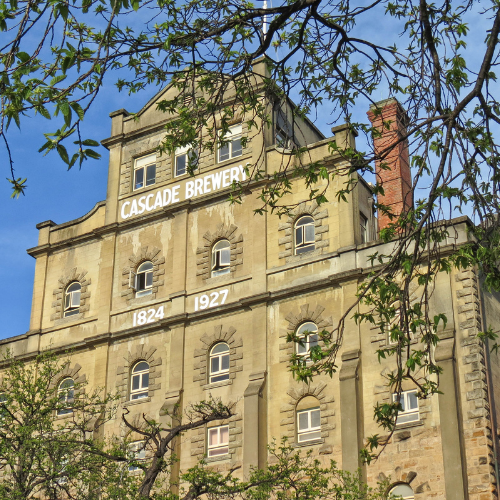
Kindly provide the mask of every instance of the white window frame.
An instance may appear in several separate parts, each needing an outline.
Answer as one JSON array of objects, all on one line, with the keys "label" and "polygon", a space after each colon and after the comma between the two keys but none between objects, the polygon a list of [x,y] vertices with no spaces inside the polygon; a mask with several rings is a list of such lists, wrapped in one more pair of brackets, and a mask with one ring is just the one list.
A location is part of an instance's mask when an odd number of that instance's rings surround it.
[{"label": "white window frame", "polygon": [[360,227],[361,239],[361,243],[366,243],[370,241],[369,226],[368,219],[361,211],[360,214]]},{"label": "white window frame", "polygon": [[[149,393],[149,385],[150,365],[145,360],[141,360],[135,363],[130,372],[130,395],[129,400],[131,401],[140,399],[148,397]],[[145,363],[147,366],[147,370],[146,368],[136,371],[135,370],[141,363]],[[138,387],[134,390],[134,380],[137,376],[139,379],[139,383]],[[147,384],[144,383],[144,377],[147,373]]]},{"label": "white window frame", "polygon": [[[146,460],[146,456],[145,441],[136,441],[129,444],[127,448],[129,461],[143,462]],[[128,469],[130,473],[131,472],[142,470],[139,466],[133,465],[129,463]]]},{"label": "white window frame", "polygon": [[[240,123],[229,127],[227,133],[223,136],[221,135],[221,131],[218,131],[219,141],[217,156],[217,161],[220,163],[238,157],[242,156],[243,152],[243,146],[241,145],[242,131],[242,124]],[[221,138],[227,143],[224,145],[228,147],[228,158],[221,159],[221,149],[222,151]],[[233,143],[238,140],[240,140],[240,149],[235,151],[234,150]]]},{"label": "white window frame", "polygon": [[[319,407],[309,408],[310,409],[298,410],[296,412],[297,439],[297,443],[302,443],[310,441],[315,441],[321,438],[321,422],[319,426],[312,426],[312,419],[311,417],[313,412],[319,412],[320,423],[321,421],[321,415]],[[302,414],[307,414],[308,426],[307,428],[301,429],[299,427],[300,415],[304,415]]]},{"label": "white window frame", "polygon": [[[152,294],[153,283],[154,269],[154,264],[150,261],[145,261],[140,264],[135,272],[130,269],[129,278],[129,287],[135,291],[136,297],[146,296]],[[141,274],[144,274],[144,288],[139,288],[139,282]],[[146,264],[150,264],[152,267],[145,270],[141,270]],[[150,279],[150,283],[148,285],[148,279]]]},{"label": "white window frame", "polygon": [[[209,383],[215,383],[230,379],[229,378],[229,368],[230,352],[228,344],[225,342],[219,342],[213,346],[210,352],[209,361]],[[219,368],[217,371],[212,371],[212,361],[217,359]],[[212,352],[218,347],[222,345],[226,346],[227,350],[217,353]],[[226,356],[228,360],[227,365],[228,365],[227,369],[222,369],[222,361]]]},{"label": "white window frame", "polygon": [[279,107],[275,107],[275,135],[275,144],[277,148],[280,148],[290,150],[295,146],[293,139],[292,127],[286,116],[286,112]]},{"label": "white window frame", "polygon": [[[299,342],[296,343],[296,354],[309,360],[310,351],[311,347],[318,345],[319,340],[318,329],[317,325],[313,322],[305,322],[300,325],[297,330],[297,338],[304,339],[303,344],[306,352],[298,352],[302,348]],[[301,334],[301,330],[309,332],[306,340],[305,335]],[[308,325],[313,325],[315,329],[311,328],[304,328]],[[313,338],[311,342],[311,337]]]},{"label": "white window frame", "polygon": [[[70,377],[66,377],[59,383],[57,391],[58,401],[63,403],[65,407],[57,409],[57,416],[65,415],[73,413],[73,409],[70,405],[74,400],[74,380]],[[73,384],[67,387],[62,387],[65,382],[70,381]]]},{"label": "white window frame", "polygon": [[[185,175],[189,173],[188,170],[190,160],[195,166],[194,170],[197,170],[198,166],[198,151],[189,144],[183,147],[177,148],[175,152],[174,167],[174,177],[180,177]],[[178,159],[183,156],[185,156],[185,169],[183,173],[178,173]]]},{"label": "white window frame", "polygon": [[[402,391],[400,396],[403,401],[401,404],[403,408],[403,411],[399,411],[397,416],[396,425],[403,425],[409,423],[416,422],[420,421],[419,410],[419,402],[416,389],[406,391]],[[417,404],[416,408],[408,409],[410,405],[410,397],[409,399],[410,394],[415,394]],[[398,394],[394,392],[393,397],[393,402],[396,402],[398,399]],[[400,421],[403,416],[404,421]]]},{"label": "white window frame", "polygon": [[[133,187],[133,191],[137,191],[156,184],[156,153],[154,153],[134,160],[134,169],[132,179]],[[154,180],[148,184],[147,173],[149,167],[155,165],[155,171]],[[141,186],[137,187],[136,177],[142,169],[143,181]]]},{"label": "white window frame", "polygon": [[[303,254],[315,250],[315,223],[314,218],[310,215],[303,215],[296,220],[294,226],[294,254],[297,255]],[[308,240],[307,235],[306,227],[313,227],[313,238]],[[300,223],[306,219],[312,219],[309,221]],[[302,240],[298,243],[299,239],[298,236],[300,233],[300,239]]]},{"label": "white window frame", "polygon": [[[219,457],[223,457],[229,453],[229,429],[228,425],[220,425],[222,426],[211,427],[207,429],[207,458]],[[221,431],[225,428],[227,437],[227,442],[221,442]],[[210,445],[210,436],[215,434],[216,438],[216,443]]]},{"label": "white window frame", "polygon": [[[212,247],[211,258],[211,277],[219,276],[230,273],[231,249],[231,245],[228,239],[221,239],[216,242]],[[220,244],[225,243],[223,247]]]},{"label": "white window frame", "polygon": [[[64,312],[63,316],[67,317],[78,314],[80,306],[81,298],[81,284],[76,281],[69,284],[66,288],[64,295]],[[73,290],[69,290],[77,285],[80,288]]]}]

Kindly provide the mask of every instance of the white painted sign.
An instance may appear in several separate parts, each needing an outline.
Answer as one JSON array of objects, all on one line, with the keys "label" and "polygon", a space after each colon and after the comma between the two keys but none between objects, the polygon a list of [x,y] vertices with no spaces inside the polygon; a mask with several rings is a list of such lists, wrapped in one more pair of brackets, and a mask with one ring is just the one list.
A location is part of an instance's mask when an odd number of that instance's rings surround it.
[{"label": "white painted sign", "polygon": [[181,191],[182,184],[177,184],[171,187],[125,201],[121,204],[121,215],[122,219],[126,219],[162,208],[185,200],[213,192],[230,186],[234,182],[241,182],[245,181],[247,177],[244,167],[240,165],[202,176],[194,178],[185,182],[183,191]]},{"label": "white painted sign", "polygon": [[225,290],[215,291],[209,294],[204,294],[200,296],[195,296],[195,311],[201,310],[222,305],[225,303],[228,293],[228,289],[223,289]]},{"label": "white painted sign", "polygon": [[139,326],[157,321],[164,318],[164,306],[160,306],[157,310],[153,308],[133,313],[133,327],[139,325]]}]

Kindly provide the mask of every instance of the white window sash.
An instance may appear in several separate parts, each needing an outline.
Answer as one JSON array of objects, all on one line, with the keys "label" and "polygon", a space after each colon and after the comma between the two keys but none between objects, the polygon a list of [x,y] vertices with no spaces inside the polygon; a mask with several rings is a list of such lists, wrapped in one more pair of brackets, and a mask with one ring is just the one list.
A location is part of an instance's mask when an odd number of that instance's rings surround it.
[{"label": "white window sash", "polygon": [[156,153],[155,153],[135,160],[134,170],[136,170],[142,168],[151,164],[156,163]]},{"label": "white window sash", "polygon": [[131,288],[134,290],[138,289],[137,288],[137,284],[136,275],[134,271],[130,270],[129,275],[129,288]]}]

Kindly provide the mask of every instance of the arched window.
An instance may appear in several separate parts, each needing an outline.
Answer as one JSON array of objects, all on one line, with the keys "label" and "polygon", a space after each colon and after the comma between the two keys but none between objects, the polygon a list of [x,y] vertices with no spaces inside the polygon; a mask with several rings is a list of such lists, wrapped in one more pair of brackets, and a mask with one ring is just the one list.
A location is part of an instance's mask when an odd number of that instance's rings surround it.
[{"label": "arched window", "polygon": [[306,396],[299,401],[296,408],[297,440],[298,443],[317,440],[321,438],[321,424],[320,405],[318,400],[312,396]]},{"label": "arched window", "polygon": [[224,239],[225,240],[220,240],[212,247],[211,266],[211,276],[213,277],[222,275],[230,272],[230,245],[229,241]]},{"label": "arched window", "polygon": [[66,378],[59,384],[58,391],[58,398],[60,405],[57,411],[57,415],[63,415],[67,414],[72,413],[73,409],[72,409],[71,405],[74,399],[74,380],[71,378]]},{"label": "arched window", "polygon": [[390,500],[397,497],[401,497],[405,500],[414,500],[414,493],[412,489],[408,484],[404,483],[400,483],[394,487],[389,491],[388,499]]},{"label": "arched window", "polygon": [[230,358],[229,353],[229,346],[225,343],[222,342],[217,344],[211,349],[210,354],[210,368],[209,383],[213,383],[223,381],[229,379],[229,362]]},{"label": "arched window", "polygon": [[145,361],[140,361],[134,365],[131,374],[130,400],[135,400],[143,398],[148,397],[149,377],[149,364]]},{"label": "arched window", "polygon": [[151,261],[144,261],[138,268],[135,277],[135,283],[136,297],[139,297],[151,294],[152,293],[153,279],[153,265]]},{"label": "arched window", "polygon": [[73,282],[67,287],[65,292],[64,307],[64,317],[72,316],[79,313],[80,302],[81,294],[81,286],[79,282]]},{"label": "arched window", "polygon": [[302,341],[296,343],[296,351],[297,355],[302,356],[308,358],[311,348],[318,345],[318,329],[315,323],[311,322],[308,322],[301,324],[297,331],[297,335]]},{"label": "arched window", "polygon": [[294,243],[295,253],[296,255],[315,250],[315,231],[314,220],[310,215],[306,215],[299,218],[296,222],[294,228],[295,241]]}]

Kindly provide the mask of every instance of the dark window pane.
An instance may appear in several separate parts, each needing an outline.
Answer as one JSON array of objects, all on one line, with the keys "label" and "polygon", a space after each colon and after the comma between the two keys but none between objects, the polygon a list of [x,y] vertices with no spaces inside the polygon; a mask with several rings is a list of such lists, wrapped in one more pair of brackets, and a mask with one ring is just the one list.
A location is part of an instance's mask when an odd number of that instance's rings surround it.
[{"label": "dark window pane", "polygon": [[221,369],[224,370],[230,369],[229,368],[229,355],[226,355],[222,356],[222,365]]},{"label": "dark window pane", "polygon": [[141,273],[137,275],[136,280],[137,278],[137,282],[136,286],[137,290],[144,290],[145,288],[145,279],[146,273]]},{"label": "dark window pane", "polygon": [[156,171],[156,164],[147,166],[146,187],[155,183]]},{"label": "dark window pane", "polygon": [[302,244],[303,240],[302,235],[302,227],[298,227],[295,231],[295,244],[298,245]]},{"label": "dark window pane", "polygon": [[227,249],[221,250],[220,253],[220,263],[222,266],[229,265],[230,263],[230,250],[228,247]]},{"label": "dark window pane", "polygon": [[144,183],[144,170],[145,169],[141,168],[140,169],[136,169],[135,172],[134,189],[138,189],[143,187]]},{"label": "dark window pane", "polygon": [[311,426],[312,428],[321,426],[320,425],[320,410],[315,410],[311,411]]},{"label": "dark window pane", "polygon": [[142,375],[142,388],[147,388],[149,385],[149,373],[146,373]]},{"label": "dark window pane", "polygon": [[314,242],[315,237],[314,230],[314,226],[312,225],[308,225],[306,226],[305,227],[305,241],[308,242]]},{"label": "dark window pane", "polygon": [[227,373],[225,374],[216,376],[212,376],[210,382],[213,383],[221,381],[228,380],[229,378],[229,374]]},{"label": "dark window pane", "polygon": [[408,394],[408,398],[409,410],[412,409],[417,409],[418,407],[418,399],[417,397],[416,392],[412,392]]},{"label": "dark window pane", "polygon": [[177,156],[176,159],[176,175],[178,176],[182,175],[186,173],[186,156],[184,153],[183,155]]},{"label": "dark window pane", "polygon": [[137,372],[150,369],[149,368],[149,364],[147,362],[143,361],[141,361],[134,367],[133,371],[136,372]]},{"label": "dark window pane", "polygon": [[146,287],[151,287],[153,283],[153,273],[151,272],[149,272],[145,274],[146,278]]},{"label": "dark window pane", "polygon": [[212,350],[212,354],[218,354],[223,352],[227,352],[229,349],[227,344],[223,343],[218,343]]},{"label": "dark window pane", "polygon": [[309,427],[308,422],[308,414],[307,412],[303,412],[298,414],[298,426],[299,430],[303,430],[308,428]]},{"label": "dark window pane", "polygon": [[140,376],[138,375],[136,375],[132,377],[132,390],[136,390],[139,389]]},{"label": "dark window pane", "polygon": [[220,147],[219,150],[219,161],[224,161],[228,159],[229,159],[229,144],[227,144],[225,145]]},{"label": "dark window pane", "polygon": [[232,156],[233,158],[242,155],[242,151],[241,138],[239,138],[232,141]]},{"label": "dark window pane", "polygon": [[212,358],[211,363],[211,372],[214,373],[219,371],[219,359],[217,356],[216,358]]}]

